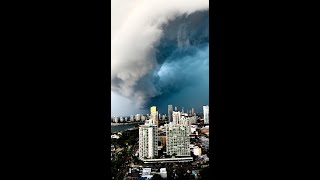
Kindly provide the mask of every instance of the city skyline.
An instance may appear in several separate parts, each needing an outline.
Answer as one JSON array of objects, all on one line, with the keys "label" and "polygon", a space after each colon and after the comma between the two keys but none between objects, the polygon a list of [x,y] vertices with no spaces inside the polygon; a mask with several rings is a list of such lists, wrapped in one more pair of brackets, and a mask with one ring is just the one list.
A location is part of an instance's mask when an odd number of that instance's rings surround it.
[{"label": "city skyline", "polygon": [[[150,108],[154,106],[157,108],[158,112],[158,114],[161,114],[161,118],[163,114],[164,115],[169,118],[168,115],[168,104],[166,110],[163,110],[162,114],[158,109],[159,109],[158,106],[154,105],[153,106],[146,108],[146,110],[142,111],[145,113],[137,112],[139,113],[127,114],[122,114],[116,115],[115,113],[111,113],[114,114],[110,116],[113,118],[114,117],[120,118],[121,117],[129,117],[134,116],[135,119],[136,117],[136,115],[150,115]],[[208,104],[205,104],[198,107],[188,107],[186,108],[185,106],[181,107],[173,106],[171,107],[177,107],[177,112],[183,113],[182,112],[182,108],[184,108],[185,113],[189,113],[192,112],[193,109],[194,113],[203,114],[203,107],[206,106],[210,107],[209,106]],[[172,112],[175,112],[175,108],[172,108]]]}]

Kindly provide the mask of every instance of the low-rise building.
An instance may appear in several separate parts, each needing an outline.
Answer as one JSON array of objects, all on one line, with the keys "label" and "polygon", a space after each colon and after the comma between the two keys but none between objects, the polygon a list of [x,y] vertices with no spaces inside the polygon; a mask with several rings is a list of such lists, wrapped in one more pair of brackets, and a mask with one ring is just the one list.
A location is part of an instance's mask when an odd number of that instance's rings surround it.
[{"label": "low-rise building", "polygon": [[118,135],[114,134],[110,136],[112,137],[110,138],[115,139],[119,139],[120,137]]},{"label": "low-rise building", "polygon": [[191,133],[195,133],[197,130],[197,125],[190,125],[190,127]]},{"label": "low-rise building", "polygon": [[208,158],[207,154],[202,155],[201,157],[205,162],[209,162],[209,156]]},{"label": "low-rise building", "polygon": [[201,148],[200,148],[197,146],[196,145],[193,149],[193,152],[195,156],[201,156]]},{"label": "low-rise building", "polygon": [[200,140],[203,148],[208,149],[209,147],[209,138],[203,137],[201,137]]},{"label": "low-rise building", "polygon": [[201,128],[200,132],[204,134],[209,132],[209,126],[204,126],[206,127]]},{"label": "low-rise building", "polygon": [[160,176],[165,179],[166,177],[167,179],[167,173],[166,168],[160,168]]},{"label": "low-rise building", "polygon": [[143,168],[142,171],[142,176],[150,175],[151,173],[151,168]]}]

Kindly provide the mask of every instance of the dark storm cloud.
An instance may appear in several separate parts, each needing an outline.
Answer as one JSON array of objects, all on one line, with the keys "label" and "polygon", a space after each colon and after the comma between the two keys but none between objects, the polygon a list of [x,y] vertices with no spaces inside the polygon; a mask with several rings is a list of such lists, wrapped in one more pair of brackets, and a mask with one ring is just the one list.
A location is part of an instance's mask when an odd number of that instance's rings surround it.
[{"label": "dark storm cloud", "polygon": [[[184,1],[175,1],[170,7],[161,1],[150,1],[150,3],[161,3],[152,11],[146,10],[139,7],[132,8],[135,10],[123,25],[118,25],[117,31],[112,32],[112,54],[111,90],[125,97],[129,98],[141,108],[159,104],[174,103],[173,101],[180,101],[176,98],[184,98],[179,102],[183,102],[190,105],[195,102],[203,102],[201,105],[208,102],[208,58],[209,54],[208,49],[208,38],[209,40],[207,1],[190,1],[193,5],[188,4]],[[202,94],[196,95],[198,93]]]}]

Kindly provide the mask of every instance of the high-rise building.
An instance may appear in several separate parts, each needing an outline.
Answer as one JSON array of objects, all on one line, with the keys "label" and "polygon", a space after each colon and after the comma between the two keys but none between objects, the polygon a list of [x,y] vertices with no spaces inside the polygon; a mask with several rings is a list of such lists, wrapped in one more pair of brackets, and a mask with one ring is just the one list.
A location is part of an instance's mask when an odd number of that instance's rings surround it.
[{"label": "high-rise building", "polygon": [[207,105],[205,106],[203,106],[203,110],[204,120],[204,124],[209,124],[209,106]]},{"label": "high-rise building", "polygon": [[162,120],[164,121],[166,119],[166,115],[162,115]]},{"label": "high-rise building", "polygon": [[165,125],[166,129],[166,150],[168,155],[185,156],[190,156],[190,136],[189,138],[190,132],[190,127],[186,125],[182,124],[175,124],[171,123]]},{"label": "high-rise building", "polygon": [[172,123],[174,124],[178,124],[179,122],[180,117],[181,119],[181,113],[178,111],[177,113],[176,111],[172,113]]},{"label": "high-rise building", "polygon": [[134,116],[132,114],[130,117],[130,121],[133,122],[134,122]]},{"label": "high-rise building", "polygon": [[152,106],[150,109],[151,114],[152,113],[157,111],[157,110],[156,106]]},{"label": "high-rise building", "polygon": [[120,122],[123,122],[124,121],[123,117],[120,117]]},{"label": "high-rise building", "polygon": [[178,110],[176,105],[175,108],[176,113]]},{"label": "high-rise building", "polygon": [[118,117],[114,117],[114,122],[117,123],[118,123]]},{"label": "high-rise building", "polygon": [[157,126],[150,123],[151,124],[147,123],[145,125],[141,125],[139,128],[139,158],[141,159],[150,158],[152,159],[157,157],[158,155],[158,133]]},{"label": "high-rise building", "polygon": [[168,121],[171,122],[172,122],[172,115],[173,109],[172,105],[168,105]]},{"label": "high-rise building", "polygon": [[135,117],[136,121],[140,121],[141,116],[139,115],[141,114],[136,114]]},{"label": "high-rise building", "polygon": [[191,113],[193,116],[195,112],[194,113],[194,108],[192,108]]},{"label": "high-rise building", "polygon": [[151,113],[150,115],[150,119],[152,119],[154,125],[155,124],[158,128],[158,116],[159,118],[158,112],[156,106],[152,106],[150,109]]}]

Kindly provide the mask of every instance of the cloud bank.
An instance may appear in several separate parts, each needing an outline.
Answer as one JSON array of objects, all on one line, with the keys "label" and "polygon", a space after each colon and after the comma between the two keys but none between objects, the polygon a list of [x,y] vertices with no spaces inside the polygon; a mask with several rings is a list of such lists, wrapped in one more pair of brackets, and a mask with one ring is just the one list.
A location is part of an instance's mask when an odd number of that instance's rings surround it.
[{"label": "cloud bank", "polygon": [[[150,105],[165,104],[177,97],[186,92],[191,93],[190,89],[199,89],[192,93],[203,91],[202,86],[207,86],[208,82],[208,41],[209,37],[208,28],[208,14],[209,0],[177,0],[173,1],[165,0],[111,0],[112,7],[111,46],[111,88],[112,94],[116,94],[128,98],[140,108],[143,108]],[[208,92],[201,92],[206,95],[202,98],[208,100]],[[188,99],[192,100],[194,97],[190,96]],[[117,102],[113,101],[112,106]],[[202,103],[208,103],[208,101]]]}]

